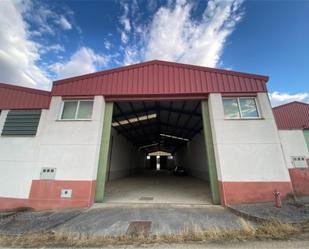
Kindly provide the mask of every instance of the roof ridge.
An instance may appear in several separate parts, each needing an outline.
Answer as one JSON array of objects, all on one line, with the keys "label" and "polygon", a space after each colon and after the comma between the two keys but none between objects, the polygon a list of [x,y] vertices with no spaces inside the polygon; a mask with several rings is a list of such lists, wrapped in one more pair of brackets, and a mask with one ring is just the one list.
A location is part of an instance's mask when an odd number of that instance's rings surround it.
[{"label": "roof ridge", "polygon": [[12,89],[12,90],[28,92],[30,93],[44,95],[50,95],[51,93],[51,91],[49,91],[38,89],[27,87],[19,86],[5,83],[1,83],[0,81],[0,87],[5,88]]},{"label": "roof ridge", "polygon": [[251,73],[247,73],[238,71],[224,69],[218,68],[213,68],[204,66],[194,65],[176,62],[172,62],[160,60],[153,60],[162,64],[176,65],[182,67],[188,68],[189,67],[197,70],[206,71],[213,71],[219,73],[226,73],[231,75],[240,76],[246,76],[248,77],[262,79],[268,81],[269,77],[264,75],[260,75]]},{"label": "roof ridge", "polygon": [[291,101],[293,102],[289,102],[278,106],[271,108],[273,109],[281,107],[284,107],[288,105],[295,104],[301,104],[307,106],[309,106],[309,104],[304,102],[298,101]]},{"label": "roof ridge", "polygon": [[215,73],[226,74],[242,77],[252,78],[264,80],[266,82],[268,81],[269,77],[267,76],[241,72],[223,69],[213,68],[195,65],[186,64],[182,63],[165,61],[159,60],[149,60],[151,61],[147,61],[130,65],[114,68],[100,71],[83,75],[77,76],[72,77],[64,79],[54,81],[53,84],[58,84],[56,85],[64,84],[71,81],[85,79],[108,74],[121,71],[140,67],[144,67],[144,66],[153,64],[175,66],[186,68],[189,68],[197,70],[206,71],[210,71]]}]

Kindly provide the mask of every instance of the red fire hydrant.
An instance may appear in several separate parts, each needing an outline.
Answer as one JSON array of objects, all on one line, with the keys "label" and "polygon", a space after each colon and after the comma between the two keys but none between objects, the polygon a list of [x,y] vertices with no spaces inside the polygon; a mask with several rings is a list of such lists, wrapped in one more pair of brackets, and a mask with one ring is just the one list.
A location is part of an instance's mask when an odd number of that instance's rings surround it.
[{"label": "red fire hydrant", "polygon": [[280,196],[280,192],[276,190],[273,192],[273,193],[275,200],[275,207],[277,208],[281,208],[282,206],[281,198]]}]

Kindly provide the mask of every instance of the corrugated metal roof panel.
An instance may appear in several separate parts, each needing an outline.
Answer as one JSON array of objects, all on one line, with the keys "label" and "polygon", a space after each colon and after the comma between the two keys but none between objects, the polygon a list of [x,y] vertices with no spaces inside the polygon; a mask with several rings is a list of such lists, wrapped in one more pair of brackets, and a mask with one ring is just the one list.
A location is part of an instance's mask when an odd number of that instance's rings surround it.
[{"label": "corrugated metal roof panel", "polygon": [[4,110],[5,109],[11,110],[18,109],[48,109],[49,107],[51,97],[50,96],[51,92],[28,88],[16,86],[0,83],[0,109]]},{"label": "corrugated metal roof panel", "polygon": [[61,96],[84,95],[126,96],[161,95],[196,95],[214,92],[228,93],[253,92],[266,92],[266,83],[269,77],[230,71],[169,62],[159,61],[157,60],[138,64],[95,73],[71,78],[57,81],[53,84],[52,95]]},{"label": "corrugated metal roof panel", "polygon": [[273,111],[274,115],[277,125],[278,129],[308,129],[309,127],[309,104],[298,102],[292,102],[287,104],[286,104],[273,108]]}]

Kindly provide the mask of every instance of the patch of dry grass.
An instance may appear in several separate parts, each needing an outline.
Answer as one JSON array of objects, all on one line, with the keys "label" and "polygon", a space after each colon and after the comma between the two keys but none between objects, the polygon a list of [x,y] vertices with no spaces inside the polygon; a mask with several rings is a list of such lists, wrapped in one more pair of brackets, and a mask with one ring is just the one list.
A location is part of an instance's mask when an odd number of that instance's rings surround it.
[{"label": "patch of dry grass", "polygon": [[119,236],[103,236],[69,235],[61,233],[49,233],[29,234],[18,236],[0,236],[0,245],[16,247],[20,246],[25,247],[39,247],[43,246],[48,247],[56,246],[77,247],[95,247],[107,245],[142,244],[153,243],[164,243],[194,241],[226,241],[230,240],[269,239],[285,239],[293,235],[300,233],[301,229],[299,226],[288,224],[275,220],[263,223],[257,226],[254,226],[250,223],[242,219],[241,224],[241,229],[226,230],[215,227],[206,231],[197,226],[193,226],[190,230],[186,228],[176,234],[158,235],[137,235],[131,236],[127,235]]}]

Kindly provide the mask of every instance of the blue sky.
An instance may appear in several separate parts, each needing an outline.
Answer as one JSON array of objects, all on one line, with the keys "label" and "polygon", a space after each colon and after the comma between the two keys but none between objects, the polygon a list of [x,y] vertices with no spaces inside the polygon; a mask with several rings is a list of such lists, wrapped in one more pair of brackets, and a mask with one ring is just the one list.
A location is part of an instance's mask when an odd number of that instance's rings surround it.
[{"label": "blue sky", "polygon": [[295,100],[309,102],[309,1],[251,1],[233,0],[229,1],[149,0],[121,1],[111,0],[83,1],[1,0],[0,5],[0,82],[8,83],[44,89],[50,89],[53,80],[59,79],[153,59],[159,59],[266,75],[270,76],[268,87],[273,105],[279,104]]}]

